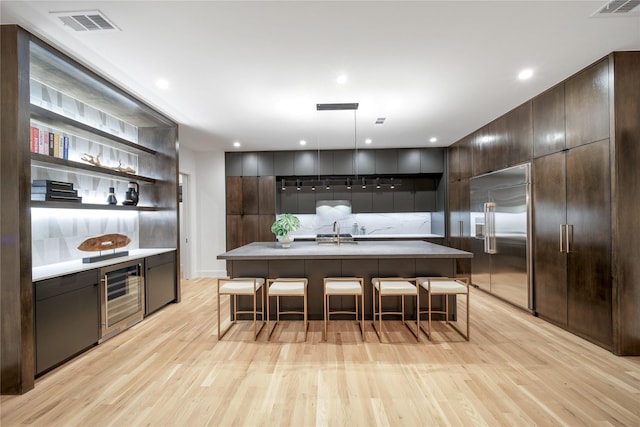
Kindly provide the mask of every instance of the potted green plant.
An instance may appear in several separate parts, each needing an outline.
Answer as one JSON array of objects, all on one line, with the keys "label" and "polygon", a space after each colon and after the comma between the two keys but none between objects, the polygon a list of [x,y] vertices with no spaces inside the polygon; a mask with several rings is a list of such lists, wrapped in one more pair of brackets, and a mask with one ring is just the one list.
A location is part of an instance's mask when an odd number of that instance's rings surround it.
[{"label": "potted green plant", "polygon": [[294,239],[290,232],[297,230],[300,226],[300,222],[299,218],[292,214],[283,214],[279,215],[272,225],[271,230],[275,235],[278,241],[281,243],[283,248],[288,248]]}]

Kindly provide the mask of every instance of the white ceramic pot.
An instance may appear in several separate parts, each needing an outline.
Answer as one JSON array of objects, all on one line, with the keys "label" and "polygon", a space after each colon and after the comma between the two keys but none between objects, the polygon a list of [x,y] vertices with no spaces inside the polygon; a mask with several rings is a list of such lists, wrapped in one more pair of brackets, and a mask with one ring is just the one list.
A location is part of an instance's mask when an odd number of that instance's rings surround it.
[{"label": "white ceramic pot", "polygon": [[278,241],[280,242],[283,248],[289,248],[294,239],[294,236],[288,233],[289,234],[287,234],[283,236],[277,236]]}]

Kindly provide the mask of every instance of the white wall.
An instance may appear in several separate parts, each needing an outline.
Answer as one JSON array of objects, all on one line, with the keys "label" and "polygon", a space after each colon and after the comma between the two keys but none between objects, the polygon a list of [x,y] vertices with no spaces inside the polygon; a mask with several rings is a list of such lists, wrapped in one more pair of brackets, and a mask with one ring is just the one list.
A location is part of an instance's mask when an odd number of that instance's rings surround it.
[{"label": "white wall", "polygon": [[190,176],[190,199],[192,203],[190,220],[191,236],[191,269],[194,278],[201,277],[226,277],[226,262],[216,259],[216,256],[226,251],[225,173],[224,151],[203,152],[196,152],[180,147],[180,172]]}]

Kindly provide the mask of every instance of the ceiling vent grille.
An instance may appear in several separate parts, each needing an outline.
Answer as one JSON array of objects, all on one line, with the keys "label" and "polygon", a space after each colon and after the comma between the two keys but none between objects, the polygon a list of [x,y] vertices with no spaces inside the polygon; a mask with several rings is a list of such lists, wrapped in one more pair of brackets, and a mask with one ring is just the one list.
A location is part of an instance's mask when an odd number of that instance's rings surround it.
[{"label": "ceiling vent grille", "polygon": [[114,25],[106,16],[99,11],[96,10],[92,11],[59,12],[50,12],[55,15],[62,21],[64,25],[69,27],[76,31],[119,31],[119,28]]},{"label": "ceiling vent grille", "polygon": [[593,16],[618,16],[626,14],[637,11],[636,9],[640,4],[640,0],[612,0],[608,2],[596,12],[595,12]]}]

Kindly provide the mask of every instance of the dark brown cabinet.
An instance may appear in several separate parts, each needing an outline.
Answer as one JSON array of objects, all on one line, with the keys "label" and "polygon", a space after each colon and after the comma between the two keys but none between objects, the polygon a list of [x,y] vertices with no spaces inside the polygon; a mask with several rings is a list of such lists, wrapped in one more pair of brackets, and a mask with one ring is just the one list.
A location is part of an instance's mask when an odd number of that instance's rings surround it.
[{"label": "dark brown cabinet", "polygon": [[533,133],[533,157],[539,157],[561,151],[565,148],[565,87],[563,82],[545,92],[533,99],[532,107]]},{"label": "dark brown cabinet", "polygon": [[474,137],[474,133],[457,142],[448,148],[448,181],[450,182],[472,177],[472,173],[471,148]]},{"label": "dark brown cabinet", "polygon": [[257,241],[271,241],[274,237],[270,230],[275,217],[275,176],[263,176],[259,177],[251,176],[226,176],[226,183],[226,246],[228,250]]},{"label": "dark brown cabinet", "polygon": [[472,166],[473,176],[476,176],[510,167],[530,160],[532,152],[532,125],[531,102],[530,100],[485,126],[476,132],[472,142]]},{"label": "dark brown cabinet", "polygon": [[534,244],[535,310],[539,315],[556,323],[607,348],[612,346],[612,322],[611,245],[611,219],[609,141],[604,140],[559,153],[536,159],[534,163],[534,177],[535,237]]},{"label": "dark brown cabinet", "polygon": [[[470,250],[470,183],[469,179],[463,179],[449,183],[449,195],[448,199],[449,213],[449,227],[448,238],[449,246],[458,249],[468,251]],[[468,277],[471,273],[471,259],[458,259],[456,262],[456,274]]]},{"label": "dark brown cabinet", "polygon": [[610,126],[609,91],[609,58],[604,59],[567,80],[565,84],[566,134],[566,147],[570,148],[591,142],[601,140],[609,137]]}]

